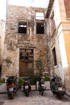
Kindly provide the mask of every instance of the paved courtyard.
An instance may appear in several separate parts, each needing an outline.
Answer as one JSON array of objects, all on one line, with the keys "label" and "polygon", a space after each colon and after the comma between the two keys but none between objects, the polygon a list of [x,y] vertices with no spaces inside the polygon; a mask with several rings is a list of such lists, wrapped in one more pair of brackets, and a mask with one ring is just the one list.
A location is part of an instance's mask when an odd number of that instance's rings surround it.
[{"label": "paved courtyard", "polygon": [[[44,92],[44,96],[41,96],[38,91],[31,91],[30,95],[28,96],[30,97],[26,97],[22,91],[20,90],[19,90],[16,95],[14,99],[12,100],[8,99],[8,98],[7,94],[0,94],[0,105],[70,105],[70,98],[66,96],[65,96],[60,100],[55,97],[55,95],[53,95],[51,91],[46,91]],[[6,85],[4,84],[0,86],[0,92],[2,92],[6,91]]]},{"label": "paved courtyard", "polygon": [[15,98],[13,100],[9,100],[7,94],[0,94],[0,105],[70,105],[70,98],[66,96],[62,97],[64,98],[60,100],[58,99],[54,96],[53,95],[51,91],[45,91],[44,96],[41,96],[38,91],[31,91],[30,96],[28,97],[26,97],[22,91],[18,91]]}]

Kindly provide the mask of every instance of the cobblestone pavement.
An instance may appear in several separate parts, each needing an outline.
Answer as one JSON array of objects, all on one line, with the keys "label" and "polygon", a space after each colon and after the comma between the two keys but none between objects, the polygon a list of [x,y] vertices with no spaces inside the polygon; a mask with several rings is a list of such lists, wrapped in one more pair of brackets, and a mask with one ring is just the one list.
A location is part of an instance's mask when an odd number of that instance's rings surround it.
[{"label": "cobblestone pavement", "polygon": [[[9,100],[7,94],[0,94],[0,100],[1,104],[0,105],[70,105],[70,98],[66,96],[65,96],[60,100],[55,97],[52,93],[51,91],[46,91],[44,92],[44,96],[41,96],[38,91],[31,91],[30,95],[28,96],[30,97],[26,97],[22,91],[18,91],[14,99],[13,100]],[[2,103],[3,102],[5,103]]]}]

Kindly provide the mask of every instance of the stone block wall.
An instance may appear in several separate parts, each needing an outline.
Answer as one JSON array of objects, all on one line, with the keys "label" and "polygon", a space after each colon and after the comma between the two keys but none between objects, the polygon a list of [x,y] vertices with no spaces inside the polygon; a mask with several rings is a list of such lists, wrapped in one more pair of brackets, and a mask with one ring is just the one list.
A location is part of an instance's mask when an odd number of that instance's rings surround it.
[{"label": "stone block wall", "polygon": [[[36,22],[44,22],[45,24],[45,20],[36,20],[35,18],[36,14],[35,16],[36,11],[43,12],[45,12],[45,9],[41,8],[26,7],[18,6],[9,6],[8,9],[8,13],[6,25],[6,29],[5,44],[5,48],[3,58],[3,63],[2,76],[5,77],[7,75],[16,75],[16,73],[19,77],[19,54],[20,48],[26,49],[30,49],[29,48],[34,50],[34,69],[36,70],[35,64],[35,60],[39,58],[41,58],[41,59],[43,63],[43,70],[44,72],[48,72],[49,75],[48,66],[47,53],[47,49],[46,45],[47,47],[46,35],[44,34],[36,34]],[[27,33],[26,35],[22,33],[23,34],[19,33],[18,32],[18,26],[19,22],[27,22]],[[7,57],[11,57],[10,58],[12,62],[12,64],[8,67],[7,68],[6,59]]]}]

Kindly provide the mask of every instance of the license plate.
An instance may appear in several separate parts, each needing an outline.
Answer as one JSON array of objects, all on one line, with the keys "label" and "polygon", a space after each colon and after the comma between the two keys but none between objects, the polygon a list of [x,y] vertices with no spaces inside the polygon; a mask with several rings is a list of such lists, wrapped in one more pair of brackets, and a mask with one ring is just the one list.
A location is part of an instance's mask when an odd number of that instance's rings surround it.
[{"label": "license plate", "polygon": [[62,91],[62,88],[58,88],[59,91]]},{"label": "license plate", "polygon": [[40,86],[44,87],[46,85],[43,84]]},{"label": "license plate", "polygon": [[25,89],[28,89],[28,86],[25,86]]},{"label": "license plate", "polygon": [[9,88],[9,91],[13,91],[13,88]]}]

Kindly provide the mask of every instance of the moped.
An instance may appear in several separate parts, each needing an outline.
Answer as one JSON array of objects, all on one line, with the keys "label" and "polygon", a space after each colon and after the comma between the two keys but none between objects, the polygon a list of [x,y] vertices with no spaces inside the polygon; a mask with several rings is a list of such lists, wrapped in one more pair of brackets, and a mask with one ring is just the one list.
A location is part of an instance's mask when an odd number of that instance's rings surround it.
[{"label": "moped", "polygon": [[23,88],[25,96],[29,96],[30,90],[31,92],[31,87],[30,80],[29,79],[31,78],[27,77],[24,79],[24,84]]},{"label": "moped", "polygon": [[53,77],[50,82],[50,86],[51,90],[53,93],[54,94],[60,99],[63,97],[66,91],[64,83],[63,83],[61,78],[58,76],[53,76]]},{"label": "moped", "polygon": [[39,79],[39,83],[38,86],[40,94],[43,96],[44,92],[46,88],[45,87],[44,77],[40,77]]},{"label": "moped", "polygon": [[17,91],[17,77],[15,76],[9,76],[7,80],[7,87],[8,95],[9,99],[13,99]]}]

